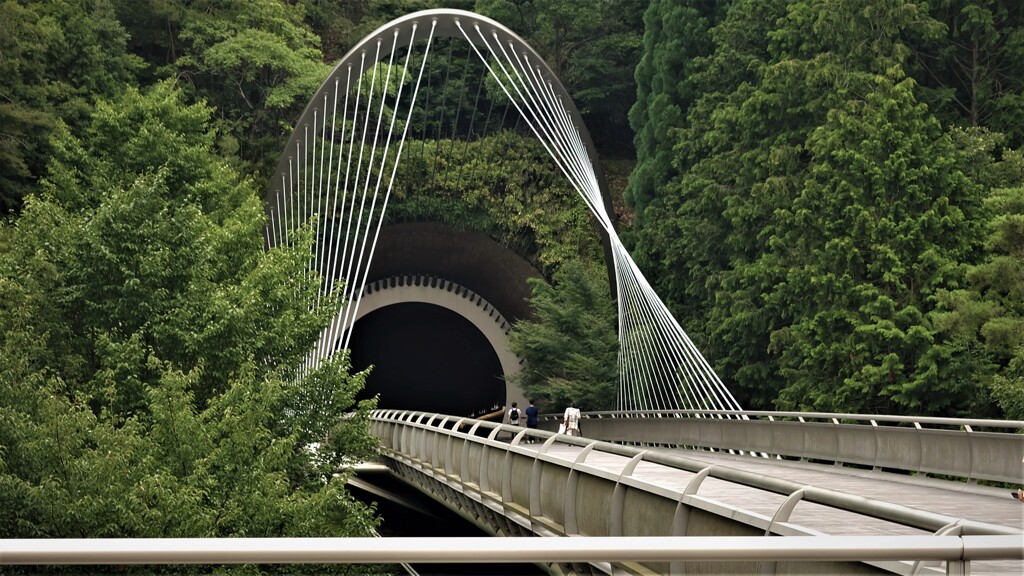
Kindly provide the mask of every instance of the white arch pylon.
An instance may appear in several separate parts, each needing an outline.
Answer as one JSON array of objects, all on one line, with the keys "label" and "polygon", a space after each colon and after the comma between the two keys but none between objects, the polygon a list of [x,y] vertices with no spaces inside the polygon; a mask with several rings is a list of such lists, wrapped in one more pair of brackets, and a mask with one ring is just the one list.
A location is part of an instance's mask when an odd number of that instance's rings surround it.
[{"label": "white arch pylon", "polygon": [[[619,321],[619,410],[739,410],[739,405],[645,279],[616,234],[593,144],[567,91],[535,51],[513,32],[487,17],[461,10],[437,9],[414,13],[390,22],[362,40],[340,61],[310,101],[281,158],[266,199],[269,220],[266,239],[268,248],[289,242],[297,228],[305,224],[316,227],[317,243],[311,266],[322,278],[322,295],[334,293],[336,278],[346,280],[337,286],[347,303],[308,356],[305,367],[310,370],[339,350],[346,348],[393,185],[433,41],[441,37],[464,39],[585,204],[607,236],[614,271]],[[411,98],[405,90],[411,81]]]}]

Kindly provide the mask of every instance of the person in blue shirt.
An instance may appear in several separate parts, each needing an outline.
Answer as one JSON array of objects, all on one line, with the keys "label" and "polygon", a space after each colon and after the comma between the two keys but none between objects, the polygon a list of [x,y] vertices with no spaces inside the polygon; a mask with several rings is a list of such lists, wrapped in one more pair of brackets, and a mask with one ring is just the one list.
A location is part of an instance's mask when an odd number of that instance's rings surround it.
[{"label": "person in blue shirt", "polygon": [[[538,429],[538,410],[535,406],[533,400],[529,400],[529,406],[525,409],[526,421],[527,427],[531,429]],[[527,443],[531,443],[535,442],[535,438],[527,435]]]}]

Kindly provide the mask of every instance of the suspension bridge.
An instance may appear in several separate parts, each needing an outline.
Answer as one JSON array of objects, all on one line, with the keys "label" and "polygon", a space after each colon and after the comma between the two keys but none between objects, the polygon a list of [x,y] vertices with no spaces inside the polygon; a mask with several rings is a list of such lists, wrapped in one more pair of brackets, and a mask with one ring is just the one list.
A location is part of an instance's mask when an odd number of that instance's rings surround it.
[{"label": "suspension bridge", "polygon": [[[354,346],[359,326],[383,310],[414,302],[411,315],[443,332],[472,331],[482,336],[447,361],[453,372],[475,357],[494,356],[479,369],[504,375],[481,387],[475,372],[452,388],[411,378],[389,393],[396,408],[377,411],[372,426],[382,445],[381,464],[359,478],[371,482],[373,473],[392,474],[497,537],[489,540],[235,539],[224,541],[5,541],[0,564],[77,563],[534,562],[550,573],[641,574],[805,573],[1024,574],[1024,506],[994,484],[1019,483],[1024,475],[1024,422],[823,414],[744,412],[649,284],[618,237],[602,172],[590,137],[565,87],[530,46],[503,25],[471,12],[443,9],[414,13],[391,22],[359,42],[331,72],[298,121],[267,192],[266,246],[273,249],[312,236],[309,273],[321,279],[321,290],[309,307],[330,306],[334,317],[300,367],[307,372]],[[520,364],[507,345],[509,324],[525,315],[526,278],[539,275],[526,259],[479,232],[452,229],[437,222],[400,222],[388,217],[388,207],[403,190],[437,181],[457,187],[473,170],[447,162],[455,149],[491,143],[485,162],[501,162],[506,133],[529,134],[594,219],[601,234],[618,309],[619,367],[618,411],[586,415],[581,439],[555,434],[556,416],[534,431],[466,417],[469,409],[527,400],[509,380]],[[379,340],[407,357],[423,344],[398,343],[396,335],[416,329],[406,324]],[[437,356],[430,347],[417,361]]]},{"label": "suspension bridge", "polygon": [[[456,143],[479,143],[498,131],[529,132],[593,216],[605,240],[618,308],[620,347],[619,408],[624,409],[739,409],[738,404],[648,283],[618,237],[609,209],[609,198],[591,139],[566,89],[532,48],[504,26],[478,15],[456,10],[431,10],[396,19],[361,41],[338,63],[304,111],[282,157],[265,201],[269,217],[266,242],[270,248],[290,242],[302,227],[310,228],[316,237],[310,268],[323,279],[322,297],[310,306],[337,301],[328,297],[336,293],[344,304],[305,361],[309,370],[349,347],[395,189],[414,184],[402,178],[403,161],[432,138],[436,157]],[[459,166],[449,166],[443,181],[453,183],[463,177]],[[511,390],[500,402],[524,399],[519,391]],[[457,83],[453,76],[470,76]]]},{"label": "suspension bridge", "polygon": [[[601,233],[618,312],[619,358],[618,412],[585,421],[583,441],[543,431],[505,430],[498,424],[441,414],[468,413],[450,403],[425,408],[413,388],[426,387],[419,376],[392,394],[403,399],[391,406],[423,411],[381,410],[375,418],[374,431],[381,439],[387,469],[494,535],[509,536],[667,537],[690,536],[816,536],[805,553],[835,535],[861,539],[876,552],[903,537],[952,538],[957,558],[934,558],[904,549],[904,556],[875,557],[865,549],[848,558],[823,554],[815,566],[797,554],[783,555],[802,564],[761,557],[752,565],[741,552],[712,562],[600,560],[542,564],[549,572],[642,573],[787,573],[810,570],[825,573],[963,573],[974,562],[974,573],[1020,573],[1022,505],[977,482],[1019,482],[1024,444],[1011,423],[942,421],[927,429],[918,421],[847,415],[809,423],[800,415],[780,415],[777,423],[744,412],[650,285],[618,237],[605,181],[590,137],[565,87],[527,43],[498,22],[460,10],[432,10],[401,17],[363,39],[338,63],[299,119],[266,197],[268,248],[289,243],[304,226],[315,236],[310,271],[323,279],[321,296],[309,306],[338,305],[336,316],[305,360],[306,371],[351,348],[358,324],[371,314],[402,302],[429,304],[455,312],[484,334],[507,383],[519,367],[506,342],[510,322],[527,314],[511,305],[510,287],[523,287],[530,267],[519,262],[518,273],[492,263],[517,260],[487,239],[399,226],[386,213],[398,191],[439,181],[457,187],[467,177],[464,166],[449,162],[453,148],[479,145],[501,133],[530,134],[571,190],[588,209]],[[499,394],[477,400],[505,406],[526,398],[512,383]],[[965,541],[975,538],[1001,548],[1001,552],[968,553]],[[399,331],[383,341],[411,356],[418,343],[398,344]],[[472,396],[474,385],[469,383],[433,396]],[[453,367],[478,355],[465,353],[451,360]],[[488,160],[501,163],[501,149]],[[996,430],[973,433],[972,426]],[[483,187],[500,190],[501,181]]]}]

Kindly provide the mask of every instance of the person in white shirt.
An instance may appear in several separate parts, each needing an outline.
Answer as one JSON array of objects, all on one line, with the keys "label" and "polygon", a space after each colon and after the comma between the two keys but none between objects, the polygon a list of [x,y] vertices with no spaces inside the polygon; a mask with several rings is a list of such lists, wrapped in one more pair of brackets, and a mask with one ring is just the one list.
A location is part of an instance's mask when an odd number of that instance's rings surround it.
[{"label": "person in white shirt", "polygon": [[566,408],[563,417],[563,424],[566,434],[572,436],[581,436],[580,424],[581,414],[580,410],[571,405]]},{"label": "person in white shirt", "polygon": [[509,424],[515,426],[520,426],[521,413],[517,406],[517,402],[513,401],[511,407],[507,414],[507,419]]}]

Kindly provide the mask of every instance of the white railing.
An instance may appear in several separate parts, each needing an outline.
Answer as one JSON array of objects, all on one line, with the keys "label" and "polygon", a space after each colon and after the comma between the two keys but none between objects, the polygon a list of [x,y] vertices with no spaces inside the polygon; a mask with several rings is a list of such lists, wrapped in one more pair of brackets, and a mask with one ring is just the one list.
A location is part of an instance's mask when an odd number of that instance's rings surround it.
[{"label": "white railing", "polygon": [[[584,412],[586,436],[607,441],[639,445],[664,445],[757,453],[806,460],[816,460],[925,474],[957,477],[965,480],[1019,483],[1024,476],[1024,435],[1016,433],[1024,428],[1024,421],[829,413],[747,411],[680,411]],[[541,419],[551,422],[561,420],[561,415],[543,415]]]},{"label": "white railing", "polygon": [[[709,467],[707,463],[687,457],[682,453],[648,451],[640,447],[599,440],[589,437],[601,420],[592,417],[582,423],[586,437],[572,437],[547,431],[440,414],[395,410],[376,410],[372,418],[371,430],[383,441],[384,454],[393,456],[409,464],[444,471],[446,475],[458,476],[461,483],[478,487],[482,492],[500,494],[504,502],[514,501],[517,506],[530,511],[538,510],[540,471],[514,467],[515,455],[571,470],[575,473],[619,484],[628,484],[654,493],[660,490],[628,474],[593,468],[582,462],[564,461],[547,453],[554,442],[578,447],[589,453],[606,453],[632,459],[631,471],[639,462],[649,462],[696,474],[686,492],[695,492],[705,478],[713,478],[893,523],[935,533],[953,526],[963,535],[1015,535],[1020,540],[1021,528],[973,521],[857,496],[728,467]],[[671,427],[682,426],[695,418],[665,418],[660,420]],[[702,419],[710,425],[718,423],[757,424],[753,421]],[[536,448],[525,449],[524,442],[531,438],[540,442]],[[571,518],[556,515],[558,523],[577,525]],[[515,436],[511,443],[498,440],[499,434]],[[605,422],[617,426],[626,424],[625,418]],[[1024,435],[1009,435],[1024,445]],[[571,501],[572,491],[562,494]]]},{"label": "white railing", "polygon": [[395,564],[401,563],[604,562],[650,561],[665,562],[713,561],[810,561],[913,560],[958,562],[975,560],[1024,559],[1024,549],[1019,536],[902,536],[884,537],[817,536],[777,538],[751,537],[713,537],[463,538],[311,538],[51,539],[0,539],[0,565],[205,564],[288,564],[311,563]]}]

